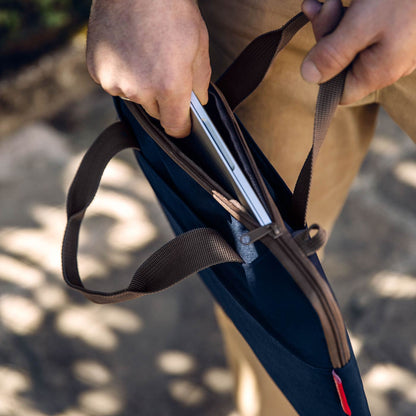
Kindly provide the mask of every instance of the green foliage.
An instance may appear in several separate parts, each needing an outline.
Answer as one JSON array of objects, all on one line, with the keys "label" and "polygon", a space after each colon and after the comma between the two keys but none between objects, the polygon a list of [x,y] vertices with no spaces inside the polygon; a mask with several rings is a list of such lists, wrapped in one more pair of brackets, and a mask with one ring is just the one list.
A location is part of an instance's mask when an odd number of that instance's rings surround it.
[{"label": "green foliage", "polygon": [[[87,22],[91,0],[0,0],[0,62],[5,63],[12,68],[15,63],[24,62],[36,57],[65,40],[69,34]],[[3,68],[0,68],[1,73]]]},{"label": "green foliage", "polygon": [[22,24],[22,16],[18,11],[14,10],[0,10],[0,36],[11,36],[15,35],[18,31]]}]

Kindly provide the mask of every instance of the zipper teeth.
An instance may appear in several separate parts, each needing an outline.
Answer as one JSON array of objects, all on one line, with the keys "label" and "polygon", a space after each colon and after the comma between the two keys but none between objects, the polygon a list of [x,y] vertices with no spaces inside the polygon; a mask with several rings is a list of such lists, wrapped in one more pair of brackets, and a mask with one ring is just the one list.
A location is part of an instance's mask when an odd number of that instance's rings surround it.
[{"label": "zipper teeth", "polygon": [[224,189],[207,175],[189,158],[170,143],[165,136],[160,133],[151,123],[146,115],[140,110],[136,104],[129,102],[125,103],[136,117],[146,119],[147,123],[145,125],[141,124],[142,127],[152,138],[157,137],[155,141],[158,145],[169,157],[189,174],[205,190],[224,206],[232,216],[238,215],[240,218],[235,219],[240,220],[250,229],[256,228],[258,225],[257,221],[252,217],[238,201],[233,199]]},{"label": "zipper teeth", "polygon": [[[226,197],[231,200],[231,196],[220,186],[206,175],[202,174],[197,166],[193,163],[191,159],[187,158],[186,155],[178,153],[177,149],[170,145],[170,144],[151,123],[146,116],[137,106],[126,103],[135,114],[140,118],[145,118],[148,122],[148,124],[141,124],[142,127],[152,138],[156,136],[163,141],[163,145],[160,141],[155,141],[173,160],[183,168],[184,166],[188,171],[192,169],[194,179],[206,190],[210,189],[216,189]],[[185,165],[189,163],[190,167]]]},{"label": "zipper teeth", "polygon": [[[212,194],[222,195],[225,198],[220,198],[223,204],[228,206],[230,214],[235,216],[236,208],[246,226],[249,224],[249,229],[253,229],[253,219],[248,213],[234,204],[230,203],[231,196],[220,186],[206,175],[200,172],[198,166],[194,164],[192,160],[172,146],[149,121],[145,114],[143,114],[137,106],[132,103],[126,103],[129,108],[134,114],[140,118],[145,118],[149,123],[140,124],[151,137],[157,137],[163,142],[155,141],[168,155],[192,177],[208,192]],[[333,306],[329,304],[320,283],[316,278],[303,263],[303,261],[278,238],[274,240],[282,251],[284,251],[298,270],[302,269],[303,273],[307,278],[309,284],[317,296],[330,325],[331,331],[336,344],[338,359],[340,364],[333,362],[334,367],[339,367],[345,365],[349,360],[349,349],[343,340],[339,326],[334,316]],[[225,107],[227,112],[232,119],[236,127],[237,124],[234,115],[226,104]],[[242,139],[242,134],[239,128],[235,128],[241,141]],[[260,182],[260,188],[264,195],[265,190]],[[270,199],[265,195],[267,201]],[[257,169],[252,169],[255,173]],[[346,331],[343,327],[341,331]],[[249,157],[249,164],[251,162]]]},{"label": "zipper teeth", "polygon": [[[331,328],[334,339],[336,343],[336,348],[338,355],[338,359],[342,366],[348,362],[350,357],[349,348],[346,344],[346,338],[341,335],[345,331],[345,327],[340,328],[335,317],[334,306],[329,303],[320,283],[310,271],[303,265],[303,261],[301,261],[303,271],[304,271],[308,281],[314,290],[322,306]],[[240,141],[245,143],[245,140],[233,113],[225,99],[221,99],[229,116],[232,120],[236,131]],[[293,257],[299,260],[298,256],[291,250],[287,249],[286,245],[277,239],[279,247],[284,250],[288,256]],[[259,181],[260,188],[266,201],[269,201],[268,192],[263,181]],[[248,159],[256,176],[257,176],[257,166],[253,166],[251,158],[249,156]],[[221,98],[223,98],[221,91],[215,88]],[[295,265],[300,263],[292,260]]]},{"label": "zipper teeth", "polygon": [[271,198],[266,186],[256,165],[252,157],[243,134],[233,112],[224,96],[219,88],[213,84],[213,86],[223,104],[226,111],[228,115],[231,119],[233,123],[237,137],[239,138],[242,145],[249,153],[247,158],[250,165],[258,182],[259,187],[262,193],[262,197],[266,202],[275,222],[280,226],[284,226],[283,220],[278,212],[278,210],[273,207],[271,202],[272,198]]},{"label": "zipper teeth", "polygon": [[291,250],[279,238],[274,241],[276,241],[280,249],[286,253],[291,258],[292,262],[298,269],[302,269],[303,273],[307,278],[308,283],[310,284],[317,295],[330,324],[330,327],[336,343],[336,348],[338,355],[339,364],[334,362],[333,363],[334,367],[342,367],[350,360],[350,354],[347,340],[343,333],[345,333],[345,329],[344,325],[340,328],[335,317],[334,306],[329,303],[327,298],[320,283],[304,264],[304,262]]}]

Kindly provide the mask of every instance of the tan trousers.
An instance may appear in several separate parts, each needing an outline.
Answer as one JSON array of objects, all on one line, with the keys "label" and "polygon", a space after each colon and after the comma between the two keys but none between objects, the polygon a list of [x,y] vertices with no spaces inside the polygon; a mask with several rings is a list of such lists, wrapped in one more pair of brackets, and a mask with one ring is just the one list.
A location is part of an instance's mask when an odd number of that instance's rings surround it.
[{"label": "tan trousers", "polygon": [[[314,44],[314,37],[309,25],[298,34],[276,60],[260,87],[239,107],[238,114],[253,137],[292,190],[311,145],[314,110],[318,87],[305,83],[300,76],[300,65],[306,53]],[[313,177],[308,215],[308,223],[318,223],[330,231],[343,206],[349,189],[367,152],[374,130],[379,105],[383,106],[393,119],[415,140],[416,136],[416,124],[413,120],[416,108],[416,72],[395,84],[372,94],[353,106],[339,107],[317,161]],[[300,11],[301,0],[200,0],[199,4],[210,34],[211,61],[213,68],[213,79],[220,75],[246,45],[259,34],[278,28],[290,18]],[[295,415],[296,413],[271,380],[239,333],[218,306],[217,315],[223,333],[228,358],[236,380],[236,403],[241,416]]]}]

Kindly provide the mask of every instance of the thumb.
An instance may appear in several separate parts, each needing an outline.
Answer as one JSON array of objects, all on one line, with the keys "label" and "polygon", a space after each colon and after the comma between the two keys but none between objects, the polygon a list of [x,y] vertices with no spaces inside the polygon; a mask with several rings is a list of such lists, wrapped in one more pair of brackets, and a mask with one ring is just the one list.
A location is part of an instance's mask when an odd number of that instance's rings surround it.
[{"label": "thumb", "polygon": [[[311,7],[313,0],[305,0],[303,7],[305,13],[311,20],[316,38],[318,42],[311,50],[306,57],[302,65],[301,70],[302,76],[307,82],[316,83],[320,83],[325,82],[334,77],[348,66],[363,47],[363,39],[350,34],[354,32],[356,24],[348,11],[343,15],[343,10],[341,0],[329,0],[316,12],[318,8]],[[314,13],[310,13],[309,10],[314,10]]]}]

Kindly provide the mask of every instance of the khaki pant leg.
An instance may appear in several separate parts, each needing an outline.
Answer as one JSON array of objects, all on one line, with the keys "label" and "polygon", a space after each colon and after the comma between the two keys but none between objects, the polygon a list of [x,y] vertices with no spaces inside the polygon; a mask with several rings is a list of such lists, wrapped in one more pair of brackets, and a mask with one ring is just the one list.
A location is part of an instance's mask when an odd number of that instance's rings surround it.
[{"label": "khaki pant leg", "polygon": [[236,405],[240,416],[298,416],[298,414],[261,365],[249,346],[232,322],[220,307],[216,304],[215,308],[216,316],[223,336],[227,360],[234,378],[235,384],[234,392]]},{"label": "khaki pant leg", "polygon": [[377,98],[380,103],[389,114],[394,121],[409,135],[412,140],[416,142],[416,124],[415,120],[416,108],[416,70],[412,74],[399,80],[399,81],[392,85],[379,91]]},{"label": "khaki pant leg", "polygon": [[[277,58],[262,84],[238,109],[239,116],[261,148],[292,190],[311,145],[314,110],[317,93],[317,87],[304,82],[300,75],[300,64],[307,51],[315,42],[310,28],[304,28],[294,39],[286,50]],[[309,224],[317,222],[329,231],[342,208],[351,184],[359,169],[373,135],[378,105],[372,104],[373,96],[363,101],[360,106],[339,108],[316,164],[312,184],[308,215]],[[285,0],[200,0],[201,11],[207,23],[211,41],[211,53],[214,79],[222,73],[244,47],[259,34],[279,27],[299,11],[301,2]],[[226,351],[236,382],[236,404],[241,416],[293,416],[297,414],[263,368],[238,331],[218,306],[217,315],[224,338]]]}]

